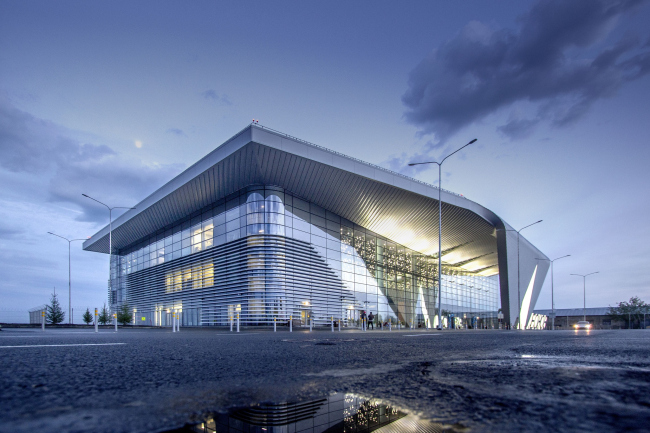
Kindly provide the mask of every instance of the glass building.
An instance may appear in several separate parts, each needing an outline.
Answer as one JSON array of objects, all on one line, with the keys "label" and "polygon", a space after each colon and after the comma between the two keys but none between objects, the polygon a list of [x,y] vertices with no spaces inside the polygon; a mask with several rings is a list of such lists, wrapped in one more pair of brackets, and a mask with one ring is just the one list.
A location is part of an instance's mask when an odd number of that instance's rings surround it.
[{"label": "glass building", "polygon": [[326,397],[314,400],[279,403],[263,403],[248,407],[231,410],[230,413],[215,413],[207,415],[203,421],[186,427],[188,431],[200,433],[355,433],[370,433],[376,430],[383,433],[394,432],[438,432],[446,430],[443,424],[429,422],[380,400],[348,393],[333,393]]},{"label": "glass building", "polygon": [[[544,255],[493,213],[459,195],[443,191],[443,270],[438,270],[438,192],[437,188],[257,125],[249,126],[113,222],[108,300],[114,310],[125,304],[132,310],[135,324],[170,326],[172,314],[178,313],[182,326],[228,326],[238,318],[242,326],[298,325],[359,327],[362,312],[373,315],[372,327],[432,328],[438,326],[438,278],[442,278],[441,325],[447,328],[498,328],[500,322],[518,326],[519,316],[529,319],[549,265]],[[83,244],[86,250],[108,253],[108,226]]]}]

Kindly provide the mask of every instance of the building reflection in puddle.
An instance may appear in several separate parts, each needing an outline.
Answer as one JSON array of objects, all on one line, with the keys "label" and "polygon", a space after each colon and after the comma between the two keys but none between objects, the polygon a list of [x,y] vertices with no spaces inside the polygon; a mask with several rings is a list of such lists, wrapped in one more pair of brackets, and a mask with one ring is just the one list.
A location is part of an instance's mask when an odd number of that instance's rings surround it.
[{"label": "building reflection in puddle", "polygon": [[426,422],[393,407],[381,401],[352,394],[336,393],[326,398],[296,403],[262,404],[232,411],[227,414],[214,414],[206,418],[205,422],[186,427],[187,431],[202,433],[352,433],[372,432],[387,433],[410,432],[438,432],[440,425]]}]

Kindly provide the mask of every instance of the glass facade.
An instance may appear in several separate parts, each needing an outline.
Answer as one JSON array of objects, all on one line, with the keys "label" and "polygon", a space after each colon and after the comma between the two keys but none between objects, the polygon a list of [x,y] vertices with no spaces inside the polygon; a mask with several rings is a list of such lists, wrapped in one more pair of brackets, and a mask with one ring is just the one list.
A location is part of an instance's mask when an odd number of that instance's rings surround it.
[{"label": "glass facade", "polygon": [[[437,327],[437,257],[425,255],[409,249],[277,187],[251,186],[222,200],[114,255],[111,265],[113,288],[109,293],[113,307],[126,302],[133,309],[135,324],[168,326],[172,311],[180,311],[183,326],[215,325],[226,326],[239,315],[241,325],[272,325],[274,321],[284,325],[291,319],[297,325],[329,326],[332,320],[341,320],[343,326],[359,326],[362,310],[375,316],[373,326]],[[498,276],[487,277],[443,263],[442,276],[442,304],[443,326],[455,328],[497,327],[497,311],[499,307],[499,289]]]},{"label": "glass facade", "polygon": [[229,413],[217,413],[207,416],[204,421],[190,426],[188,430],[199,433],[353,433],[372,432],[401,420],[408,421],[394,426],[388,431],[413,431],[415,427],[419,427],[418,431],[429,432],[442,431],[443,425],[423,421],[382,401],[353,394],[335,393],[326,398],[296,403],[270,403],[255,405],[248,408],[234,410]]}]

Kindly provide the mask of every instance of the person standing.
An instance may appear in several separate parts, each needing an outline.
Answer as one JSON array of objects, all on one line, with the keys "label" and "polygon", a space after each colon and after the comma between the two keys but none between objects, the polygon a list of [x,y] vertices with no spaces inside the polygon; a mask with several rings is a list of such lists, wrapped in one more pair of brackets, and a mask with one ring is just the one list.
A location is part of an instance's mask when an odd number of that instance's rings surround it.
[{"label": "person standing", "polygon": [[366,315],[365,310],[362,310],[360,316],[362,330],[364,328],[364,324],[366,319]]},{"label": "person standing", "polygon": [[374,330],[374,319],[375,317],[371,311],[368,316],[368,326],[373,328],[372,329]]}]

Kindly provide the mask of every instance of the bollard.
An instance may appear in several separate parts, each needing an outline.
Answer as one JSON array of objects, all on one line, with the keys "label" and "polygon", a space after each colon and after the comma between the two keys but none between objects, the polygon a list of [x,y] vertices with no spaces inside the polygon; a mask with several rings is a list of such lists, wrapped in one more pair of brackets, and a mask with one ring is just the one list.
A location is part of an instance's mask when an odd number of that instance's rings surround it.
[{"label": "bollard", "polygon": [[237,315],[237,332],[240,332],[240,316],[238,312]]},{"label": "bollard", "polygon": [[334,332],[334,327],[333,316],[331,316],[331,332]]},{"label": "bollard", "polygon": [[277,332],[277,328],[276,317],[274,317],[274,332]]},{"label": "bollard", "polygon": [[181,313],[177,311],[177,317],[176,328],[176,332],[180,332],[181,314]]},{"label": "bollard", "polygon": [[392,321],[393,320],[389,321],[389,332],[392,331]]},{"label": "bollard", "polygon": [[289,332],[292,332],[292,316],[290,316],[289,325]]},{"label": "bollard", "polygon": [[171,315],[172,319],[171,321],[172,327],[172,331],[173,333],[176,332],[175,329],[175,312],[172,311],[172,317]]},{"label": "bollard", "polygon": [[233,332],[233,316],[230,316],[230,332]]},{"label": "bollard", "polygon": [[341,319],[339,319],[338,324],[338,330],[340,333],[341,329]]},{"label": "bollard", "polygon": [[310,326],[309,331],[312,332],[313,322],[313,320],[310,316],[309,322]]},{"label": "bollard", "polygon": [[118,330],[117,321],[116,316],[117,316],[115,312],[113,315],[114,320],[114,324],[115,332],[119,331]]},{"label": "bollard", "polygon": [[95,333],[99,332],[98,331],[98,311],[96,307],[95,309]]},{"label": "bollard", "polygon": [[44,333],[45,329],[45,311],[46,310],[42,311],[42,330]]}]

